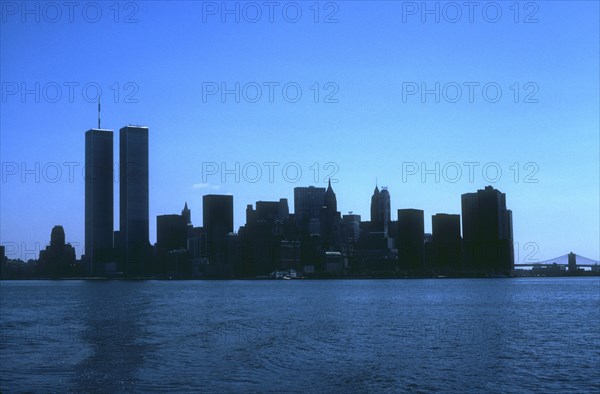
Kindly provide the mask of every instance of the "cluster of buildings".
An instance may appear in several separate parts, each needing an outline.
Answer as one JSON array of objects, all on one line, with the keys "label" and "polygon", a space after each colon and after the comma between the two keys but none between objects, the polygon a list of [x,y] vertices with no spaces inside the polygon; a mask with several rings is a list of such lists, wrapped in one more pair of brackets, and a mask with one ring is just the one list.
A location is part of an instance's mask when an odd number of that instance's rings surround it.
[{"label": "cluster of buildings", "polygon": [[34,274],[41,276],[54,276],[194,278],[262,277],[278,271],[296,272],[304,276],[350,276],[511,275],[514,259],[513,252],[512,213],[506,207],[505,194],[491,187],[462,195],[462,227],[460,215],[441,213],[432,216],[432,234],[424,233],[424,211],[417,209],[397,209],[396,221],[392,218],[389,190],[376,186],[371,199],[370,217],[368,221],[353,213],[343,215],[338,211],[336,195],[330,183],[327,188],[310,186],[294,188],[293,214],[286,198],[275,201],[261,201],[246,206],[246,223],[235,232],[233,195],[203,195],[203,226],[193,226],[187,202],[180,214],[159,215],[156,219],[156,245],[151,245],[149,239],[149,207],[148,128],[130,125],[119,129],[119,227],[115,232],[113,220],[113,130],[91,129],[85,133],[85,252],[80,261],[76,260],[72,246],[66,243],[63,227],[57,226],[52,230],[50,245],[41,254]]}]

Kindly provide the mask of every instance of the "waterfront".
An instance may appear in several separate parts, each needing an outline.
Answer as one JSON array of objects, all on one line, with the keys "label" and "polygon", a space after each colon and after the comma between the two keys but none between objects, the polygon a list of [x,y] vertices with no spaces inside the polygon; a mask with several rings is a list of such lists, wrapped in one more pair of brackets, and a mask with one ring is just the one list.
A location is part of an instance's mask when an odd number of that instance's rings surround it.
[{"label": "waterfront", "polygon": [[279,392],[346,392],[350,391],[475,392],[597,392],[600,388],[600,285],[599,277],[583,278],[531,278],[415,280],[186,281],[3,281],[0,285],[0,388],[2,392],[37,391],[128,391]]}]

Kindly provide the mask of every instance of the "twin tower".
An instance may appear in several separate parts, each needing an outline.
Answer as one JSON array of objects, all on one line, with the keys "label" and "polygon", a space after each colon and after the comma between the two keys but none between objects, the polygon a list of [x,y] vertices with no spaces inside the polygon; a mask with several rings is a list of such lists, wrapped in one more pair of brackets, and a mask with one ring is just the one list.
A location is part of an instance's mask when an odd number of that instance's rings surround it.
[{"label": "twin tower", "polygon": [[85,262],[88,275],[109,275],[121,272],[129,276],[144,275],[144,263],[150,250],[149,235],[149,180],[148,127],[128,125],[119,130],[119,231],[114,231],[113,219],[114,211],[113,197],[115,180],[115,163],[113,157],[113,131],[105,129],[91,129],[85,133]]}]

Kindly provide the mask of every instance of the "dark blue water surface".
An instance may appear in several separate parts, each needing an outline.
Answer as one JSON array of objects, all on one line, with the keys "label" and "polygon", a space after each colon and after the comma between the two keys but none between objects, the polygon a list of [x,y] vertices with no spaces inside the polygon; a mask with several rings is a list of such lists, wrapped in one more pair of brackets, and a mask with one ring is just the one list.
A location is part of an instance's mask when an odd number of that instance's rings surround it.
[{"label": "dark blue water surface", "polygon": [[219,281],[4,281],[0,283],[0,389],[4,393],[25,391],[182,392],[517,392],[600,392],[600,278],[524,278],[510,279]]}]

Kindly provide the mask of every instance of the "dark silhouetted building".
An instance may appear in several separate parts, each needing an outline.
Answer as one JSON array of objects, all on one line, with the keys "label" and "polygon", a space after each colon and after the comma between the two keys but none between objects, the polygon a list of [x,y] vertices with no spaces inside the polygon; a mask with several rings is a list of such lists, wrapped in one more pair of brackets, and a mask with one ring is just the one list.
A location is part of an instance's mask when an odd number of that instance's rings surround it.
[{"label": "dark silhouetted building", "polygon": [[105,264],[112,259],[113,237],[114,224],[113,219],[113,189],[114,185],[113,174],[113,130],[91,129],[85,133],[85,261],[88,275],[102,275],[105,270]]},{"label": "dark silhouetted building", "polygon": [[127,126],[120,129],[120,234],[124,251],[122,264],[125,275],[131,276],[147,275],[150,256],[149,241],[149,166],[148,143],[149,132],[147,127],[135,126]]},{"label": "dark silhouetted building", "polygon": [[[172,276],[185,276],[183,263],[180,260],[186,255],[181,251],[187,251],[187,242],[188,234],[186,218],[182,215],[163,215],[157,216],[157,241],[156,245],[157,265],[156,274],[168,274]],[[176,251],[177,253],[170,253]]]},{"label": "dark silhouetted building", "polygon": [[361,216],[351,213],[347,215],[343,215],[345,241],[348,243],[353,243],[359,240],[360,234],[360,230]]},{"label": "dark silhouetted building", "polygon": [[576,254],[575,254],[571,252],[568,255],[568,272],[571,273],[576,273],[577,271],[577,265],[576,258]]},{"label": "dark silhouetted building", "polygon": [[203,198],[203,227],[206,232],[207,236],[208,257],[210,264],[227,264],[227,234],[233,232],[233,196],[229,195],[205,195]]},{"label": "dark silhouetted building", "polygon": [[197,262],[201,265],[205,265],[208,261],[208,247],[207,234],[203,227],[194,227],[188,230],[188,234],[187,247],[189,255],[193,262]]},{"label": "dark silhouetted building", "polygon": [[50,243],[44,250],[40,251],[39,261],[36,270],[38,275],[53,277],[65,277],[74,276],[80,274],[79,267],[76,260],[75,249],[70,244],[66,244],[65,239],[65,233],[62,226],[54,226],[52,230]]},{"label": "dark silhouetted building", "polygon": [[185,204],[181,214],[183,216],[186,223],[187,224],[191,224],[191,211],[188,207],[187,202],[185,202]]},{"label": "dark silhouetted building", "polygon": [[390,195],[386,187],[383,187],[381,191],[376,185],[371,201],[371,231],[376,232],[384,232],[387,236],[388,232],[388,227],[391,220]]},{"label": "dark silhouetted building", "polygon": [[509,275],[514,267],[512,212],[506,208],[506,195],[488,185],[484,190],[479,190],[475,193],[469,193],[461,195],[463,228],[464,268],[469,271],[480,273],[504,275]]},{"label": "dark silhouetted building", "polygon": [[462,246],[461,239],[460,215],[452,214],[437,214],[432,216],[432,236],[430,245],[432,254],[431,268],[440,273],[459,273],[461,269],[461,250]]},{"label": "dark silhouetted building", "polygon": [[[290,245],[281,246],[284,236],[285,224],[289,217],[289,210],[287,198],[277,201],[257,201],[255,211],[250,203],[246,210],[246,224],[243,229],[240,229],[241,267],[242,276],[264,276],[277,269],[282,268],[282,256],[283,248]],[[286,258],[293,260],[293,251]]]},{"label": "dark silhouetted building", "polygon": [[168,251],[187,248],[187,225],[186,218],[182,215],[171,214],[169,215],[161,215],[157,216],[157,246]]},{"label": "dark silhouetted building", "polygon": [[424,269],[423,262],[424,234],[424,211],[416,209],[398,209],[398,215],[396,241],[399,262],[402,269],[414,272],[419,272]]},{"label": "dark silhouetted building", "polygon": [[4,245],[0,245],[0,278],[4,278],[7,277],[7,262],[6,249]]},{"label": "dark silhouetted building", "polygon": [[324,204],[320,211],[320,223],[321,229],[320,233],[326,249],[331,251],[339,249],[344,239],[344,226],[340,214],[337,210],[337,199],[329,180],[327,189],[324,196]]},{"label": "dark silhouetted building", "polygon": [[320,211],[324,204],[325,192],[325,188],[309,186],[311,187],[298,187],[294,188],[294,211],[296,223],[301,230],[310,234],[320,234]]}]

